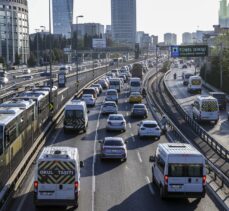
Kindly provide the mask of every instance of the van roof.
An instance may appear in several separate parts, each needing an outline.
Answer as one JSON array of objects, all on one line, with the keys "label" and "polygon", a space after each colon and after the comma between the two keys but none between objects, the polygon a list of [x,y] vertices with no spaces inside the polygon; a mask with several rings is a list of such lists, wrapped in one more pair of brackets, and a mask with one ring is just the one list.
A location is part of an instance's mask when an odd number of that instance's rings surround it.
[{"label": "van roof", "polygon": [[201,79],[201,77],[200,76],[192,75],[194,76],[190,76],[190,79]]},{"label": "van roof", "polygon": [[86,105],[84,101],[80,100],[74,100],[74,99],[70,101],[65,105],[65,109],[68,108],[73,107],[74,108],[78,107],[82,107]]},{"label": "van roof", "polygon": [[78,149],[73,147],[68,147],[56,146],[52,146],[50,147],[45,147],[41,153],[38,160],[67,160],[71,159],[71,160],[75,159],[76,156],[74,155],[78,154]]},{"label": "van roof", "polygon": [[200,100],[212,100],[216,101],[217,99],[210,95],[201,95],[197,96],[197,99]]},{"label": "van roof", "polygon": [[178,154],[176,155],[187,154],[200,155],[202,154],[191,145],[190,144],[176,143],[162,143],[164,144],[159,144],[158,147],[162,149],[167,155],[170,154],[174,154],[172,155]]},{"label": "van roof", "polygon": [[227,95],[223,92],[209,92],[210,95],[215,95],[213,94],[222,95]]}]

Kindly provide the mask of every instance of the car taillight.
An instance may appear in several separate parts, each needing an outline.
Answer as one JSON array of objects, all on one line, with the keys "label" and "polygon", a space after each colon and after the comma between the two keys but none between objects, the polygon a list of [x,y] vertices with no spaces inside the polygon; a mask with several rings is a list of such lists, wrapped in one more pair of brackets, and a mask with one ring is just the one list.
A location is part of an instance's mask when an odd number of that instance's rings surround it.
[{"label": "car taillight", "polygon": [[167,186],[168,183],[168,176],[166,174],[164,177],[164,181]]},{"label": "car taillight", "polygon": [[142,126],[141,130],[145,130],[144,126],[143,128]]},{"label": "car taillight", "polygon": [[206,176],[205,174],[202,178],[203,185],[206,185]]},{"label": "car taillight", "polygon": [[75,189],[76,191],[79,187],[79,182],[77,180],[74,184]]},{"label": "car taillight", "polygon": [[34,189],[37,189],[38,187],[38,181],[34,181]]}]

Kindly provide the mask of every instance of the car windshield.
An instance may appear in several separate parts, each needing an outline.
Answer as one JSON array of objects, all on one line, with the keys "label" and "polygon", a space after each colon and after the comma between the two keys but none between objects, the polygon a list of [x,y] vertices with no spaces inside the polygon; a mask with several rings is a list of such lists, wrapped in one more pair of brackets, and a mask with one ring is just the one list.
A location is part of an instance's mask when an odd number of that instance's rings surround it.
[{"label": "car windshield", "polygon": [[123,146],[123,144],[124,146],[123,141],[119,140],[107,140],[104,142],[104,146]]},{"label": "car windshield", "polygon": [[199,164],[182,164],[178,163],[180,164],[169,164],[168,175],[168,176],[173,177],[202,177],[203,175],[203,165]]},{"label": "car windshield", "polygon": [[111,80],[110,83],[110,85],[120,85],[120,81],[115,81]]},{"label": "car windshield", "polygon": [[138,81],[132,81],[130,84],[130,86],[136,87],[140,86],[140,82]]},{"label": "car windshield", "polygon": [[94,89],[86,89],[82,91],[84,92],[82,93],[87,94],[93,94],[94,93]]},{"label": "car windshield", "polygon": [[157,127],[157,124],[153,123],[145,123],[144,122],[143,127],[148,128],[153,128]]},{"label": "car windshield", "polygon": [[111,116],[110,115],[109,120],[123,120],[123,117],[121,116]]},{"label": "car windshield", "polygon": [[92,98],[94,96],[90,95],[83,95],[82,98]]},{"label": "car windshield", "polygon": [[74,120],[75,119],[84,118],[84,114],[82,110],[66,110],[65,113],[65,118],[68,119],[73,119]]}]

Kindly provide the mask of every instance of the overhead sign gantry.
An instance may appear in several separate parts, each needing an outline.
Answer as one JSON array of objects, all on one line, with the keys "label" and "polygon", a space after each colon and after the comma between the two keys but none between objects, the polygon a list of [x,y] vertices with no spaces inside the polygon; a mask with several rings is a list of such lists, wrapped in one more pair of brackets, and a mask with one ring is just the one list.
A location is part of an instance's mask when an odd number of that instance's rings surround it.
[{"label": "overhead sign gantry", "polygon": [[176,57],[204,57],[208,56],[208,46],[206,45],[179,45],[181,46],[175,45],[177,46],[171,46],[171,57]]}]

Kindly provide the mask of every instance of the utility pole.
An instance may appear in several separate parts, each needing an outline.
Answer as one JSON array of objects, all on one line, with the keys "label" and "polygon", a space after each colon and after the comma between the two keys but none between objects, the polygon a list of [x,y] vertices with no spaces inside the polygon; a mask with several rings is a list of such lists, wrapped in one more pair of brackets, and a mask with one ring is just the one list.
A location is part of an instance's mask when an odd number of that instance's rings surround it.
[{"label": "utility pole", "polygon": [[158,45],[156,45],[156,92],[158,89]]},{"label": "utility pole", "polygon": [[38,37],[39,33],[38,35],[39,31],[39,29],[35,29],[36,33],[36,38],[37,52],[37,66],[39,66],[39,44]]},{"label": "utility pole", "polygon": [[[76,60],[77,64],[76,71],[76,78],[77,92],[78,94],[79,88],[79,65],[78,56],[76,52]],[[78,20],[79,18],[83,18],[84,16],[82,15],[78,15],[80,16],[76,16],[76,50],[77,52],[78,42]]]},{"label": "utility pole", "polygon": [[222,55],[223,47],[223,43],[220,43],[220,90],[224,89],[223,88],[223,76],[222,61]]}]

